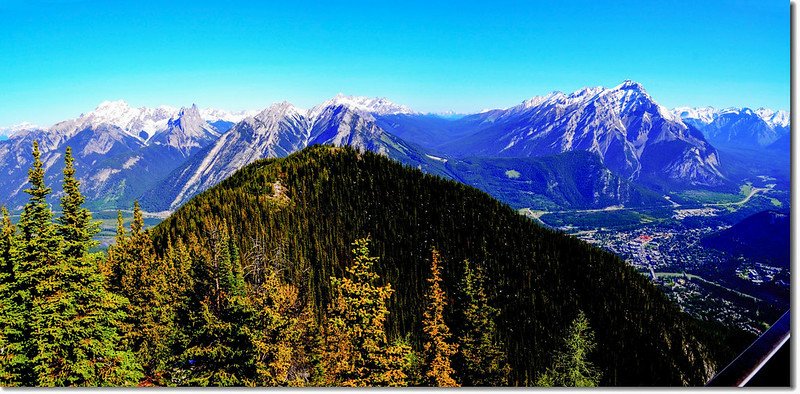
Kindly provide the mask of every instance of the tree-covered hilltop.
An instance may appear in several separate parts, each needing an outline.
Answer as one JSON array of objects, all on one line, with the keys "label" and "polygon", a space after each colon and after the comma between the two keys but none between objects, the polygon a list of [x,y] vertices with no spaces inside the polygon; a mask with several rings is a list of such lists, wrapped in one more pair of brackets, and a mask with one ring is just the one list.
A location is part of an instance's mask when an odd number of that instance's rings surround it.
[{"label": "tree-covered hilltop", "polygon": [[[428,303],[432,248],[438,250],[441,289],[446,296],[442,315],[452,334],[451,341],[466,337],[474,325],[463,322],[465,304],[461,284],[465,275],[465,261],[483,274],[482,286],[493,314],[496,341],[510,366],[510,385],[532,385],[552,364],[580,310],[593,330],[595,346],[589,358],[601,376],[600,385],[702,385],[740,350],[724,328],[695,321],[679,311],[650,282],[617,257],[574,238],[541,227],[478,190],[405,167],[379,155],[342,148],[314,146],[282,159],[261,160],[243,168],[226,180],[192,199],[152,231],[155,249],[160,256],[186,256],[182,260],[193,260],[187,281],[196,283],[182,297],[191,297],[199,311],[175,311],[175,322],[191,322],[197,328],[176,343],[217,354],[208,348],[221,333],[207,328],[212,324],[231,335],[257,327],[259,310],[280,310],[280,296],[261,306],[250,290],[260,276],[251,274],[270,268],[297,298],[292,304],[305,306],[288,315],[289,320],[307,332],[321,333],[321,347],[325,348],[326,322],[341,301],[331,279],[346,277],[353,258],[351,242],[370,236],[370,252],[378,259],[371,263],[379,279],[375,286],[391,284],[392,296],[381,298],[388,308],[385,316],[386,342],[395,344],[381,360],[406,360],[403,384],[414,382],[410,365],[426,361],[408,355],[424,354],[426,335],[424,320]],[[187,382],[243,383],[227,373],[220,376],[208,372]],[[206,272],[220,270],[216,260],[225,261],[228,278],[229,288],[222,288]],[[466,364],[457,353],[452,363],[456,383],[476,374],[461,370]],[[225,240],[224,258],[216,257],[207,244],[211,238]],[[214,303],[209,295],[229,301]],[[246,346],[238,354],[246,358]],[[190,351],[184,358],[196,360]],[[498,365],[490,375],[497,376]]]},{"label": "tree-covered hilltop", "polygon": [[134,204],[133,220],[127,229],[119,215],[115,244],[105,253],[90,253],[97,227],[85,206],[70,149],[65,150],[60,214],[55,216],[47,198],[54,191],[46,182],[38,145],[34,142],[27,190],[29,199],[16,225],[5,208],[0,209],[0,386],[491,386],[524,385],[561,386],[702,384],[732,355],[731,340],[739,337],[716,326],[704,326],[679,312],[645,279],[615,257],[562,234],[545,230],[479,191],[407,168],[376,154],[317,146],[284,159],[257,162],[195,199],[154,230],[146,229],[139,203]]}]

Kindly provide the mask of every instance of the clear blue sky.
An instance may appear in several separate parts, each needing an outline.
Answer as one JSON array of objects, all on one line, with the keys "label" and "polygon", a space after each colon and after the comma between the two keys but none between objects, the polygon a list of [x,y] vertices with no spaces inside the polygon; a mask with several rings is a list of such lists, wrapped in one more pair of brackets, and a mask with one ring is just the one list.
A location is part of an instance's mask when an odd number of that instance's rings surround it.
[{"label": "clear blue sky", "polygon": [[284,99],[306,108],[339,93],[385,97],[421,111],[469,111],[513,105],[527,98],[555,90],[570,92],[585,86],[613,86],[628,78],[642,83],[653,97],[666,106],[691,105],[770,107],[788,110],[790,86],[789,2],[784,0],[556,1],[383,1],[281,1],[276,3],[249,1],[171,1],[167,6],[154,1],[0,0],[0,126],[30,120],[44,125],[91,110],[104,99],[124,99],[136,106],[199,104],[229,109],[260,108]]}]

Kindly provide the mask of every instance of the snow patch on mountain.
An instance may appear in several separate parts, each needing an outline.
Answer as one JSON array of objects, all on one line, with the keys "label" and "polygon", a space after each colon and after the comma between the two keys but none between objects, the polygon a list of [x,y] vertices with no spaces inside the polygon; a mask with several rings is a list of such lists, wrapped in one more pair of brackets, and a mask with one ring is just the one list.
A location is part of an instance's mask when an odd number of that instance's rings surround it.
[{"label": "snow patch on mountain", "polygon": [[259,110],[250,110],[230,111],[213,108],[204,108],[199,111],[203,119],[210,123],[221,121],[236,123],[240,122],[244,119],[258,114]]}]

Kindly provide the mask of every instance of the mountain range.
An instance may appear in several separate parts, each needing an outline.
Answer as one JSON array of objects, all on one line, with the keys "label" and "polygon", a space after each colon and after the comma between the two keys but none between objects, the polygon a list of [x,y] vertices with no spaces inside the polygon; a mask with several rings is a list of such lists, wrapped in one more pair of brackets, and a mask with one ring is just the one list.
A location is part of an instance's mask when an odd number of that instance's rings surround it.
[{"label": "mountain range", "polygon": [[686,124],[690,124],[701,130],[710,142],[719,147],[752,148],[766,147],[775,143],[783,137],[788,136],[790,131],[790,118],[788,112],[761,108],[754,110],[747,108],[730,108],[718,110],[711,107],[690,108],[686,107],[673,109],[674,113],[682,118]]},{"label": "mountain range", "polygon": [[283,157],[310,145],[352,146],[362,151],[373,151],[421,170],[476,186],[517,208],[600,208],[611,205],[667,204],[660,196],[666,190],[685,188],[715,188],[736,187],[736,158],[722,161],[720,149],[748,147],[772,150],[789,139],[788,113],[782,111],[739,109],[685,108],[667,109],[656,102],[638,82],[626,81],[614,88],[585,88],[569,94],[558,92],[532,98],[510,108],[490,110],[463,116],[424,114],[385,99],[338,95],[308,110],[283,101],[260,111],[233,112],[189,107],[133,108],[123,101],[104,101],[95,110],[45,128],[28,125],[16,127],[0,145],[0,203],[17,210],[25,200],[24,190],[32,141],[39,141],[49,182],[59,180],[65,146],[72,146],[82,186],[92,209],[128,207],[138,198],[149,211],[169,211],[259,158]]}]

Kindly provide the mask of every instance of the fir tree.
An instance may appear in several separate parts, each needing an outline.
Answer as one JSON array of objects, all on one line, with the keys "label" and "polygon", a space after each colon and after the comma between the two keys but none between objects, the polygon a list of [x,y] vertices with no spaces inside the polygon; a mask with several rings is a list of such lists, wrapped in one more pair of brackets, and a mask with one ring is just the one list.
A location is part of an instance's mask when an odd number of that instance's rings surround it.
[{"label": "fir tree", "polygon": [[459,338],[462,377],[464,386],[505,386],[509,384],[510,369],[503,349],[495,342],[497,333],[495,320],[499,312],[489,305],[488,297],[485,290],[483,270],[478,265],[474,270],[468,260],[464,260],[464,275],[461,282],[463,321],[462,334]]},{"label": "fir tree", "polygon": [[600,373],[588,359],[590,354],[595,347],[593,334],[589,326],[588,320],[583,312],[579,311],[578,315],[572,323],[564,340],[563,349],[555,355],[552,365],[537,380],[537,386],[551,387],[555,386],[572,387],[596,387],[600,379]]},{"label": "fir tree", "polygon": [[429,289],[426,295],[426,308],[423,315],[423,330],[425,335],[424,350],[424,355],[426,371],[425,375],[428,385],[443,387],[457,387],[458,383],[453,379],[454,371],[451,365],[451,358],[457,353],[457,345],[450,342],[450,330],[444,319],[444,309],[446,305],[446,295],[442,287],[441,269],[439,252],[433,248],[431,263],[431,276],[428,280]]},{"label": "fir tree", "polygon": [[325,373],[332,379],[327,384],[350,386],[407,386],[407,377],[403,369],[410,348],[390,345],[385,332],[385,323],[389,312],[386,304],[393,292],[390,284],[378,286],[379,277],[373,268],[378,258],[369,256],[369,238],[356,240],[353,244],[354,263],[346,269],[347,275],[342,278],[331,278],[332,287],[336,295],[332,313],[327,322],[326,337]]}]

